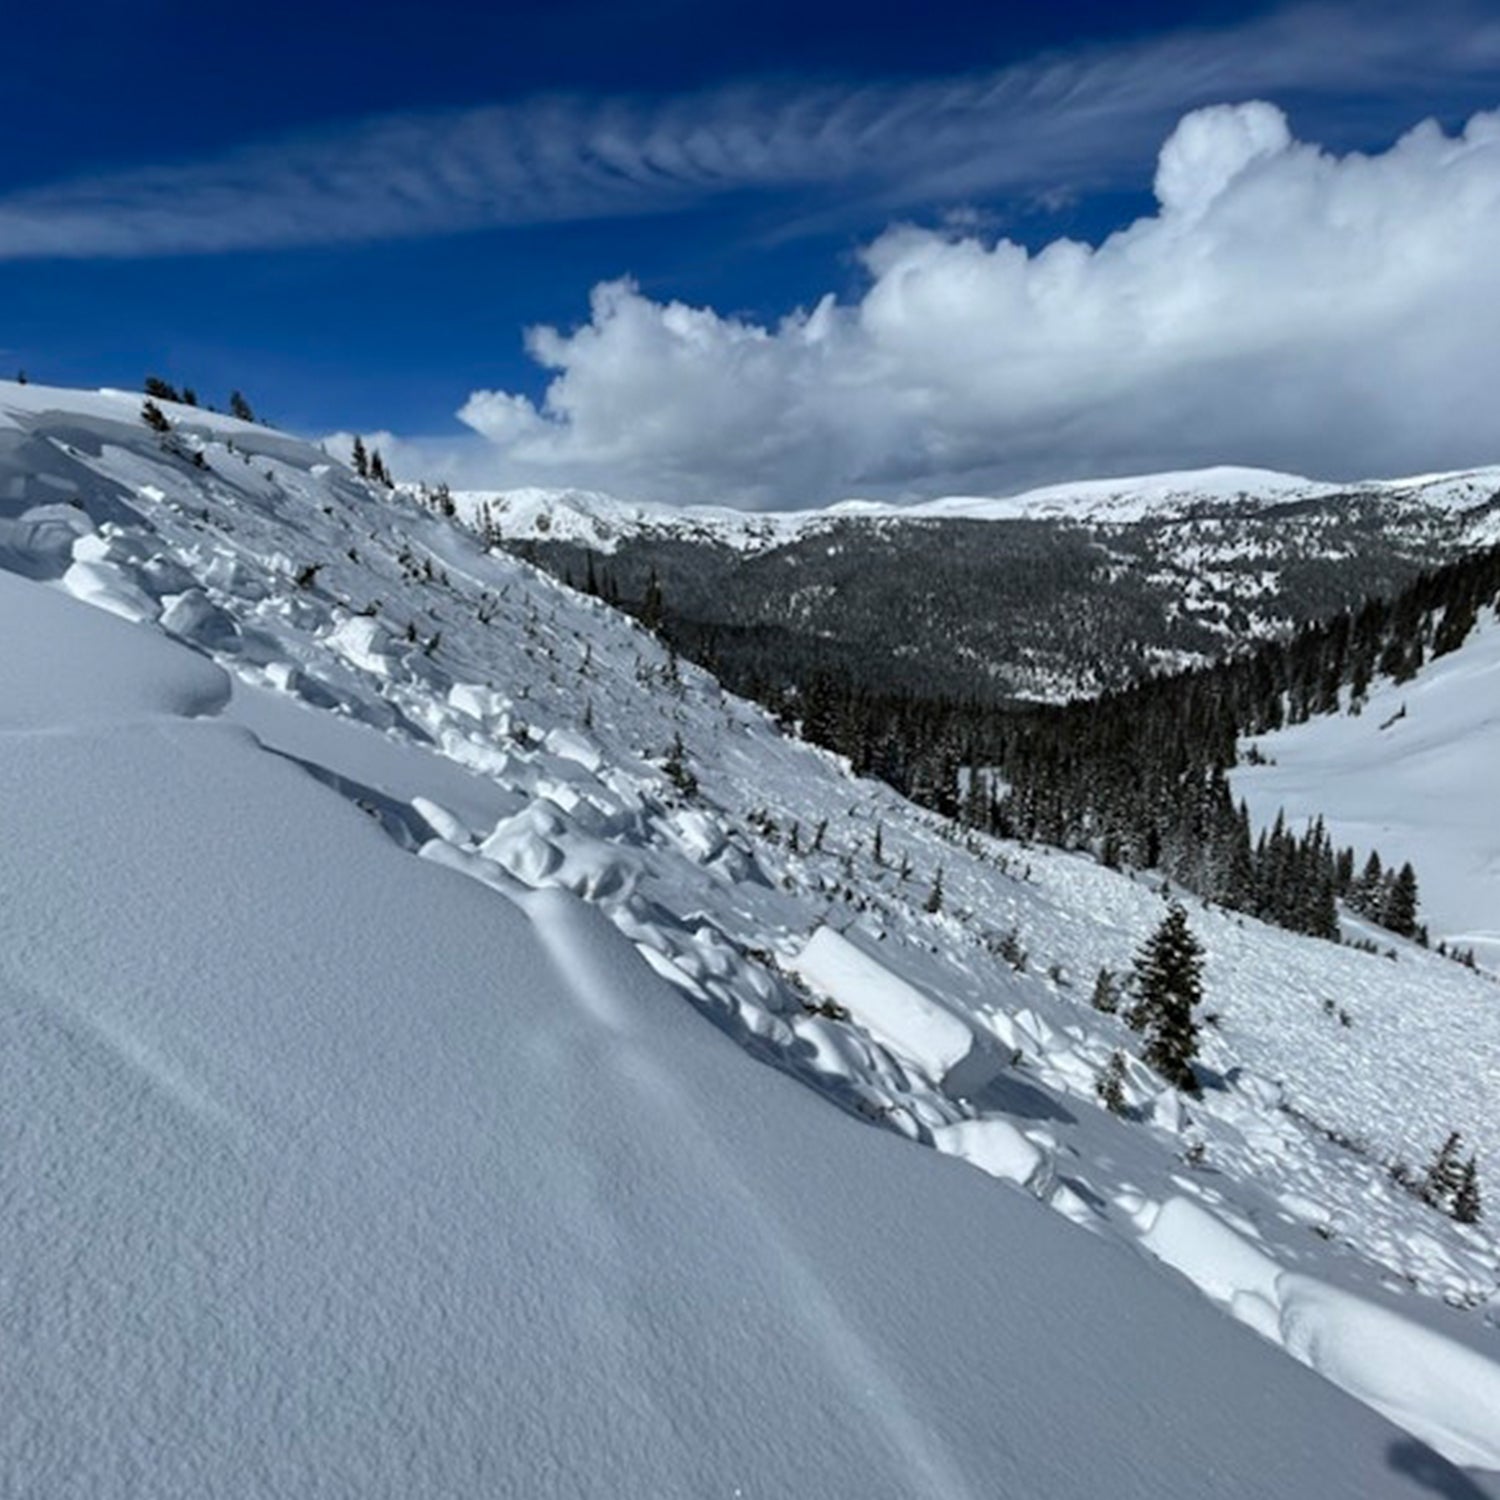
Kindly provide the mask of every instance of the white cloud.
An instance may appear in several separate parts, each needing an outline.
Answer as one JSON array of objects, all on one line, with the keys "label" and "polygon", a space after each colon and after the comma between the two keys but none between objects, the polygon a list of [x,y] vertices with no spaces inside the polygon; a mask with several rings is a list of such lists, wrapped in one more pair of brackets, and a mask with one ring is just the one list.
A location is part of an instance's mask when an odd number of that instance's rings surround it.
[{"label": "white cloud", "polygon": [[0,195],[0,258],[139,256],[420,236],[494,226],[663,213],[731,191],[792,192],[816,187],[823,208],[800,227],[814,227],[858,204],[885,214],[916,204],[946,204],[1012,191],[1048,201],[1134,170],[1169,121],[1187,107],[1227,97],[1316,93],[1323,101],[1428,98],[1493,80],[1500,65],[1500,24],[1464,0],[1437,0],[1420,8],[1362,2],[1338,7],[1306,5],[1229,27],[1157,36],[1135,44],[1040,58],[996,72],[894,85],[743,85],[659,100],[547,98],[459,111],[399,114],[332,126],[315,135],[251,144],[216,157],[96,175]]},{"label": "white cloud", "polygon": [[1346,477],[1500,460],[1500,256],[1500,113],[1476,115],[1457,138],[1424,123],[1381,154],[1338,157],[1294,140],[1279,109],[1260,102],[1206,108],[1185,116],[1161,150],[1156,177],[1158,210],[1094,248],[1062,239],[1037,252],[961,230],[893,226],[863,251],[868,287],[856,302],[825,300],[771,328],[644,295],[628,280],[596,287],[588,323],[569,333],[540,327],[527,334],[530,354],[554,374],[541,407],[504,392],[476,391],[459,415],[492,443],[491,482],[588,485],[643,497],[763,505],[815,503],[855,493],[914,497],[958,490],[1009,490],[1057,478],[1234,461]]}]

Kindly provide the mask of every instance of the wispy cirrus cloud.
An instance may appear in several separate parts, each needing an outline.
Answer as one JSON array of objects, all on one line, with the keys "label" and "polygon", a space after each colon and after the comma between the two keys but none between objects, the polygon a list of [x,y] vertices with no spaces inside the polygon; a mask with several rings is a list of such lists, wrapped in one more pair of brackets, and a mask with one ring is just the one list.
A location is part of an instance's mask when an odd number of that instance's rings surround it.
[{"label": "wispy cirrus cloud", "polygon": [[458,111],[388,115],[281,140],[253,143],[214,157],[81,178],[0,194],[0,259],[127,257],[323,244],[453,233],[488,227],[665,213],[731,192],[827,189],[832,200],[889,210],[1013,191],[1044,193],[1110,182],[1148,156],[1165,123],[1196,104],[1257,94],[1426,103],[1444,89],[1500,80],[1500,24],[1462,6],[1431,10],[1301,7],[1229,29],[1183,32],[1115,48],[1052,56],[997,72],[900,85],[744,85],[666,99],[553,97]]}]

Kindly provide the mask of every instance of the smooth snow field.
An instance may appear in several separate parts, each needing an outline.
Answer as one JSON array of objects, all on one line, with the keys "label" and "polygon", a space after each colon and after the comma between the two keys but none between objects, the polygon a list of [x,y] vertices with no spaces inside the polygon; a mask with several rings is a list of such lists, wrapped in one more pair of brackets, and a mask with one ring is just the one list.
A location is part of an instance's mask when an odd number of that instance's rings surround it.
[{"label": "smooth snow field", "polygon": [[[1204,1098],[1183,1100],[1131,1059],[1126,1119],[1100,1109],[1093,1086],[1106,1057],[1137,1039],[1087,1000],[1098,965],[1121,969],[1164,909],[1156,885],[1065,855],[965,837],[777,728],[625,620],[282,435],[176,406],[167,446],[138,422],[139,398],[0,385],[0,1432],[3,1496],[1040,1497],[1500,1496],[1500,1257],[1490,1225],[1458,1226],[1395,1187],[1386,1168],[1460,1127],[1488,1160],[1500,1144],[1500,992],[1484,977],[1403,943],[1396,962],[1191,907],[1207,952]],[[684,793],[666,769],[677,736],[700,786]],[[922,910],[941,863],[945,909]]]},{"label": "smooth snow field", "polygon": [[1322,813],[1336,842],[1377,849],[1388,865],[1410,860],[1419,874],[1423,907],[1433,942],[1473,950],[1479,962],[1500,973],[1500,624],[1488,613],[1461,650],[1429,662],[1416,679],[1403,684],[1378,682],[1359,714],[1320,717],[1255,741],[1271,764],[1241,767],[1234,775],[1235,794],[1246,798],[1257,824],[1270,824],[1280,808],[1299,823]]}]

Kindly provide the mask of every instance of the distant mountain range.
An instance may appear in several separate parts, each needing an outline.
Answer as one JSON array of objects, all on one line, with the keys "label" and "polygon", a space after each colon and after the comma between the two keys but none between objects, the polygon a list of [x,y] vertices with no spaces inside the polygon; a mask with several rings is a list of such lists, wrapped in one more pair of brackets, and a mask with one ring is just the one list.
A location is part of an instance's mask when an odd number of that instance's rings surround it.
[{"label": "distant mountain range", "polygon": [[1339,485],[1256,469],[1226,468],[1059,485],[1009,498],[949,497],[907,507],[852,500],[818,511],[763,513],[640,504],[582,490],[467,492],[455,497],[462,518],[555,573],[638,606],[657,579],[670,635],[684,651],[710,660],[733,685],[794,686],[825,670],[879,688],[928,695],[1053,699],[1107,690],[1151,671],[1192,665],[1376,593],[1391,593],[1424,569],[1500,539],[1500,468]]}]

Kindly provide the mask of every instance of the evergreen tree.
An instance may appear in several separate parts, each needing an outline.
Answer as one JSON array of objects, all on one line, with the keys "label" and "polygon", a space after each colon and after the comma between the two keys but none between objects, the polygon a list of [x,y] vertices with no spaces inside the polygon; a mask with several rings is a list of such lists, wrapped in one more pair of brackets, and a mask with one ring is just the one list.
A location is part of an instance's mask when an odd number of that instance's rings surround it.
[{"label": "evergreen tree", "polygon": [[1406,861],[1390,883],[1379,917],[1380,924],[1397,935],[1409,938],[1415,937],[1417,933],[1418,892],[1416,875],[1411,864]]},{"label": "evergreen tree", "polygon": [[1136,1001],[1127,1019],[1132,1028],[1146,1033],[1143,1060],[1175,1087],[1196,1094],[1198,1086],[1190,1064],[1197,1051],[1197,1029],[1192,1012],[1201,999],[1202,948],[1188,926],[1185,910],[1174,900],[1164,919],[1136,956],[1134,975]]},{"label": "evergreen tree", "polygon": [[942,911],[944,899],[942,866],[938,866],[935,872],[933,882],[924,904],[924,911],[930,914],[936,914]]},{"label": "evergreen tree", "polygon": [[239,420],[247,422],[254,422],[256,417],[249,403],[239,390],[235,390],[230,393],[229,404],[230,415]]},{"label": "evergreen tree", "polygon": [[179,402],[180,398],[175,388],[168,382],[156,376],[147,376],[144,382],[144,391],[147,396],[158,401],[163,400],[173,402]]},{"label": "evergreen tree", "polygon": [[1094,1008],[1105,1013],[1116,1013],[1119,1007],[1119,990],[1115,976],[1111,970],[1106,967],[1101,967],[1098,972],[1090,1001]]},{"label": "evergreen tree", "polygon": [[148,398],[143,404],[141,411],[141,420],[154,431],[163,434],[171,431],[171,424],[161,409],[154,400]]},{"label": "evergreen tree", "polygon": [[1454,1212],[1456,1200],[1466,1180],[1466,1165],[1461,1161],[1462,1137],[1459,1131],[1451,1131],[1429,1165],[1420,1185],[1420,1195],[1425,1202],[1447,1213]]},{"label": "evergreen tree", "polygon": [[361,436],[356,435],[353,441],[351,457],[352,465],[357,476],[361,478],[370,478],[370,467],[368,455]]},{"label": "evergreen tree", "polygon": [[1458,1222],[1465,1224],[1476,1224],[1482,1216],[1482,1205],[1478,1179],[1476,1159],[1472,1154],[1464,1164],[1461,1178],[1455,1191],[1452,1208],[1452,1217]]},{"label": "evergreen tree", "polygon": [[665,612],[663,592],[654,567],[650,573],[639,616],[641,622],[649,631],[658,632],[663,624]]},{"label": "evergreen tree", "polygon": [[1349,904],[1358,913],[1372,919],[1378,916],[1384,888],[1385,876],[1383,866],[1378,851],[1372,850],[1359,877],[1352,885],[1349,894]]}]

